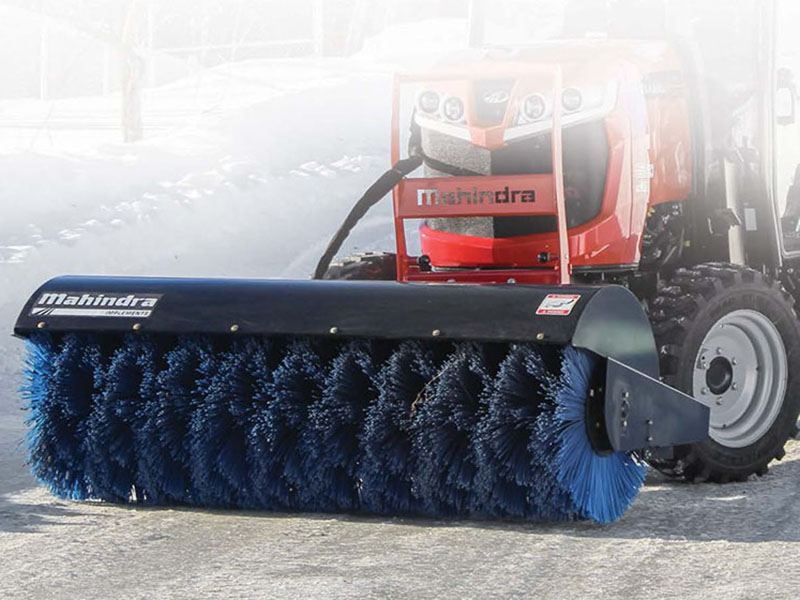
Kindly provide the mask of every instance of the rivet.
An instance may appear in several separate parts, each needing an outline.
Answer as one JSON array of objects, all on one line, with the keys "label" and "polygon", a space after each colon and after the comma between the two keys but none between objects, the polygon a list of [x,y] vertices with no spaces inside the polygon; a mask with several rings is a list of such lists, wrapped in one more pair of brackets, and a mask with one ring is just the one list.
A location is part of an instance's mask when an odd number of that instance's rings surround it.
[{"label": "rivet", "polygon": [[512,278],[509,278],[507,282],[507,283],[512,285],[517,283],[516,279]]},{"label": "rivet", "polygon": [[628,426],[628,422],[627,420],[623,420],[622,422],[622,426],[623,428],[627,428]]},{"label": "rivet", "polygon": [[733,391],[737,391],[738,389],[738,384],[734,382],[731,387]]},{"label": "rivet", "polygon": [[651,420],[647,420],[646,423],[649,426],[651,426],[655,423]]},{"label": "rivet", "polygon": [[142,329],[142,325],[139,323],[137,323],[132,326],[133,331],[139,331]]},{"label": "rivet", "polygon": [[238,324],[235,324],[230,327],[231,334],[232,333],[236,333],[239,331],[240,327]]},{"label": "rivet", "polygon": [[595,397],[595,390],[593,389],[592,388],[589,392],[590,399]]},{"label": "rivet", "polygon": [[543,333],[538,333],[536,336],[536,340],[539,341],[541,341],[545,340],[545,334]]},{"label": "rivet", "polygon": [[655,439],[651,436],[650,435],[647,439],[648,442],[653,442],[654,440]]},{"label": "rivet", "polygon": [[708,388],[704,388],[701,390],[701,394],[703,395],[707,395],[709,391]]},{"label": "rivet", "polygon": [[596,429],[600,430],[601,428],[602,427],[600,422],[596,422],[595,427],[596,425]]},{"label": "rivet", "polygon": [[722,355],[723,353],[723,349],[720,347],[719,346],[716,350],[716,354],[718,355]]},{"label": "rivet", "polygon": [[733,358],[731,362],[733,366],[736,366],[738,363],[737,359],[735,358]]},{"label": "rivet", "polygon": [[330,328],[329,333],[332,335],[337,335],[339,332],[339,328],[334,326]]},{"label": "rivet", "polygon": [[44,329],[46,328],[46,324],[44,321],[37,323],[37,328],[40,329]]},{"label": "rivet", "polygon": [[432,331],[432,336],[435,337],[440,337],[442,333],[441,330],[437,329],[436,329]]},{"label": "rivet", "polygon": [[623,399],[629,399],[630,397],[630,393],[626,391],[622,395]]}]

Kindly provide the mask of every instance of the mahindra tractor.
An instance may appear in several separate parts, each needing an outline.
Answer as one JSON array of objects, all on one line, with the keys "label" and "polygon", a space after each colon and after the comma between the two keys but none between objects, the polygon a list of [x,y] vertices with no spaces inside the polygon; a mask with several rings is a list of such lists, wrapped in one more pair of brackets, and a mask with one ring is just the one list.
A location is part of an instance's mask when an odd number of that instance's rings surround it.
[{"label": "mahindra tractor", "polygon": [[[800,407],[800,328],[794,306],[800,290],[800,140],[795,75],[800,69],[800,3],[788,0],[567,2],[560,25],[528,43],[483,44],[453,55],[427,72],[398,74],[393,99],[391,168],[357,201],[325,251],[310,281],[59,276],[32,294],[14,329],[29,344],[24,393],[30,412],[29,458],[33,473],[60,497],[117,502],[440,517],[611,522],[621,517],[644,483],[647,464],[679,479],[725,483],[764,474],[795,433]],[[349,234],[368,210],[391,193],[396,249],[335,260]],[[515,20],[541,34],[539,17],[522,12]]]},{"label": "mahindra tractor", "polygon": [[[789,24],[800,18],[800,7],[790,1],[712,3],[708,2],[584,2],[574,2],[562,36],[536,44],[487,46],[455,56],[427,74],[397,77],[392,158],[400,160],[402,103],[408,87],[414,90],[407,158],[393,180],[397,253],[366,253],[330,263],[330,248],[315,275],[329,279],[377,279],[457,285],[468,284],[563,286],[544,310],[568,314],[580,297],[568,285],[618,285],[630,289],[646,310],[656,342],[660,379],[711,409],[708,440],[647,452],[649,463],[665,473],[690,480],[728,482],[766,473],[770,461],[783,459],[785,442],[795,435],[800,402],[800,337],[794,305],[799,290],[796,269],[800,264],[800,134],[796,112],[795,72],[800,68],[800,45]],[[418,255],[409,254],[406,221],[418,221]],[[342,230],[331,245],[340,248]]]}]

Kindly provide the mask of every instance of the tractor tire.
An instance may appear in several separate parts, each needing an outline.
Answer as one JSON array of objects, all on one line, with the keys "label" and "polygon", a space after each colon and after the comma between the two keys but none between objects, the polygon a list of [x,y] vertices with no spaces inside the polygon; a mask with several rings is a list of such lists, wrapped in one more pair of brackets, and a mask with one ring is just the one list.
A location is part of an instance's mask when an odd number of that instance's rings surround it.
[{"label": "tractor tire", "polygon": [[711,408],[710,439],[704,442],[675,448],[672,459],[651,458],[651,465],[667,475],[691,481],[723,483],[746,480],[751,474],[765,475],[770,463],[785,456],[784,445],[797,433],[797,421],[800,410],[800,328],[791,297],[779,282],[759,272],[735,265],[714,263],[678,270],[651,305],[651,318],[660,358],[662,380],[669,385],[691,395]]},{"label": "tractor tire", "polygon": [[324,280],[384,281],[395,281],[397,260],[396,255],[391,253],[374,253],[370,252],[354,255],[332,263],[323,276]]}]

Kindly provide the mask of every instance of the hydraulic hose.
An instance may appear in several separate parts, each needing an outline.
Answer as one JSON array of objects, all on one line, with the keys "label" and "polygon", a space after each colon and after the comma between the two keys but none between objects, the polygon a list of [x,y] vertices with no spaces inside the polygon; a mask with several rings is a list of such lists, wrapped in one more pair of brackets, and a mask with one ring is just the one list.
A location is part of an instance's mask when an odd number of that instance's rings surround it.
[{"label": "hydraulic hose", "polygon": [[356,203],[335,234],[330,241],[315,270],[313,278],[319,280],[323,278],[334,258],[341,248],[353,229],[369,210],[388,194],[400,181],[421,166],[423,162],[422,157],[412,155],[412,157],[398,161],[392,168],[381,176],[365,193]]}]

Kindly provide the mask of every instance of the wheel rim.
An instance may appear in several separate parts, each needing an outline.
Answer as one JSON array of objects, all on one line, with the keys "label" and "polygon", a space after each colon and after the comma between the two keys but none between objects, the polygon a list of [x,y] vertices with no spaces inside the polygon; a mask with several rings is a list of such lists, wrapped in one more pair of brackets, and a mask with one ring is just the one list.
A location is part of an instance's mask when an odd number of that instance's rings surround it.
[{"label": "wheel rim", "polygon": [[696,398],[711,408],[710,437],[725,447],[740,448],[752,445],[764,436],[776,420],[782,407],[787,386],[788,366],[785,347],[779,332],[773,323],[761,313],[751,310],[739,310],[726,315],[712,327],[700,347],[694,364],[693,389]]}]

